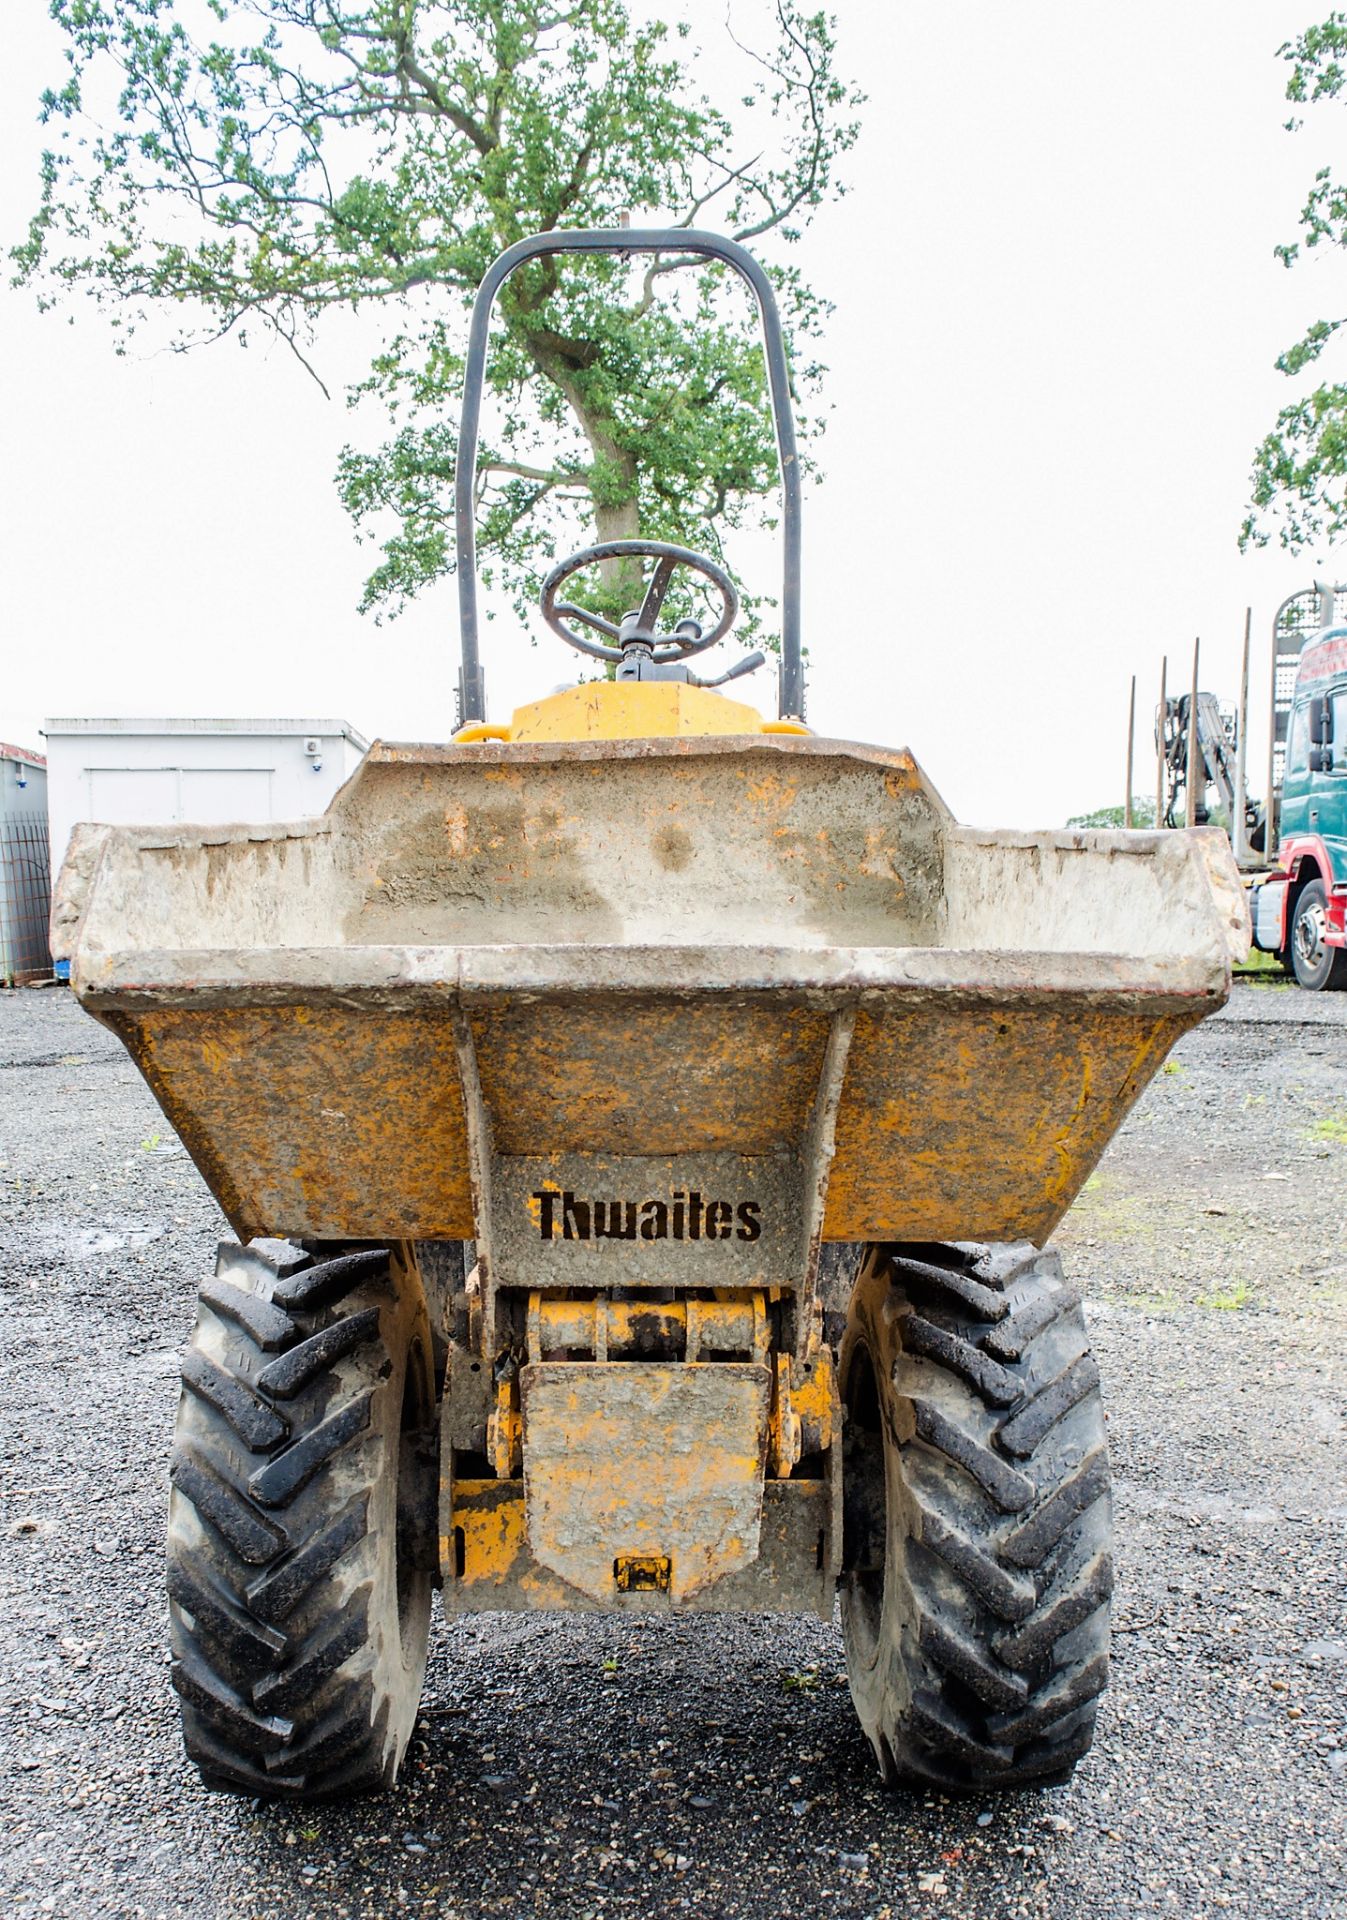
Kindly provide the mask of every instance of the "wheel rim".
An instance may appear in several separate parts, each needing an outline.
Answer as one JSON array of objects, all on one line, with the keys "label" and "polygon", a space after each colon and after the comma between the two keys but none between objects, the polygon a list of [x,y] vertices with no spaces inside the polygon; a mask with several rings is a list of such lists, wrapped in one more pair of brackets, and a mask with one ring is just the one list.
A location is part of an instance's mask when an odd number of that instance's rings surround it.
[{"label": "wheel rim", "polygon": [[1322,902],[1314,899],[1297,917],[1295,932],[1296,952],[1306,969],[1314,973],[1322,966],[1327,949],[1326,938],[1326,913]]},{"label": "wheel rim", "polygon": [[872,1358],[864,1344],[858,1344],[851,1353],[846,1382],[847,1415],[843,1442],[843,1528],[842,1583],[850,1630],[861,1658],[871,1662],[878,1650],[886,1578],[887,1506],[884,1433],[880,1400]]}]

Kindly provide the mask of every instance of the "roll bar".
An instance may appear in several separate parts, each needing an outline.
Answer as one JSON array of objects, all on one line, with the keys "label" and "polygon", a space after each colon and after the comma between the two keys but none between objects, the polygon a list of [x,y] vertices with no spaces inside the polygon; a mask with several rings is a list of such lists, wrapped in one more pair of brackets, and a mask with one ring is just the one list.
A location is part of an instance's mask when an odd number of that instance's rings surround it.
[{"label": "roll bar", "polygon": [[801,541],[801,487],[783,332],[771,283],[759,262],[736,241],[696,229],[564,229],[526,237],[501,253],[484,275],[473,308],[466,361],[456,477],[455,528],[461,639],[460,724],[479,722],[485,719],[484,677],[480,659],[475,556],[475,488],[481,405],[492,309],[500,287],[515,269],[529,260],[557,253],[687,253],[720,260],[733,267],[755,292],[761,318],[769,386],[782,480],[784,538],[779,713],[782,718],[803,718],[804,694],[800,631]]}]

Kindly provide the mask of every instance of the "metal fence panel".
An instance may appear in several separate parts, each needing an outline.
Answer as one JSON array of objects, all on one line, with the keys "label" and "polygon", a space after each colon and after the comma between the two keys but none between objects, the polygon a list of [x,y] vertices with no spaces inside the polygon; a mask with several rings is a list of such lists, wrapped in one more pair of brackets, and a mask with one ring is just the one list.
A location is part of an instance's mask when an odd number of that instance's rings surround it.
[{"label": "metal fence panel", "polygon": [[13,817],[0,820],[0,986],[14,986],[50,976],[53,971],[47,935],[51,904],[50,860],[47,819],[42,815]]}]

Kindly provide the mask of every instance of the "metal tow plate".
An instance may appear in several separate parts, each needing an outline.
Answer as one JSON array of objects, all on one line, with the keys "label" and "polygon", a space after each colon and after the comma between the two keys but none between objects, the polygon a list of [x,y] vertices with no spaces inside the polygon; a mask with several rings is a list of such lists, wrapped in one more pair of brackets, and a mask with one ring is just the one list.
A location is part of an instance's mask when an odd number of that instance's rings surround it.
[{"label": "metal tow plate", "polygon": [[719,1577],[752,1564],[758,1556],[770,1377],[767,1367],[751,1364],[543,1363],[522,1370],[523,1448],[527,1541],[536,1560],[596,1601],[612,1604],[619,1589],[619,1562],[668,1560],[668,1591],[673,1604],[687,1601]]}]

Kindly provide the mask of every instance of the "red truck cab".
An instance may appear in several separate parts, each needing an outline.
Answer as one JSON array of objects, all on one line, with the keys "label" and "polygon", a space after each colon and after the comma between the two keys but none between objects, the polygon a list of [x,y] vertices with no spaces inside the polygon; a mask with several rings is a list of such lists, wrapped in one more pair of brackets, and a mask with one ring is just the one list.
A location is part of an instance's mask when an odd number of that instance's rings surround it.
[{"label": "red truck cab", "polygon": [[1252,887],[1250,902],[1255,946],[1282,956],[1301,986],[1313,990],[1347,986],[1347,625],[1325,629],[1307,643],[1301,655],[1289,724],[1280,810],[1277,868]]}]

